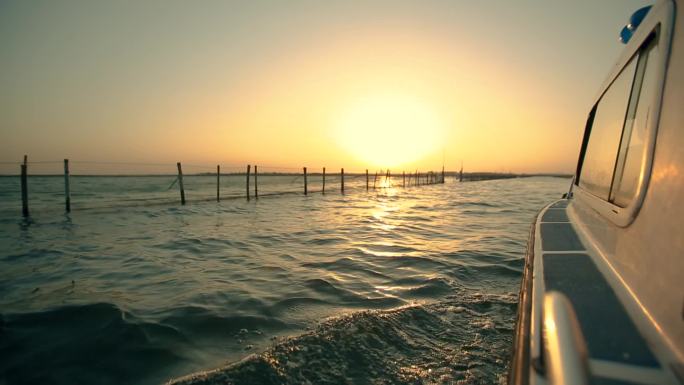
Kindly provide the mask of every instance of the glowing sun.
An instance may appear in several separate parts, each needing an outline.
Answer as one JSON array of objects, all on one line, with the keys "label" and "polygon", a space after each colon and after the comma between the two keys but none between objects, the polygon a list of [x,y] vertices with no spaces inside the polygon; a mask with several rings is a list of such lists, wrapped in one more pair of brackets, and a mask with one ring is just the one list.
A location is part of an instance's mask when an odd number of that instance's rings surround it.
[{"label": "glowing sun", "polygon": [[445,125],[435,110],[426,101],[407,95],[381,94],[358,99],[341,113],[335,123],[334,132],[337,143],[360,160],[369,163],[373,166],[392,167],[416,161],[437,150],[443,142],[445,131]]}]

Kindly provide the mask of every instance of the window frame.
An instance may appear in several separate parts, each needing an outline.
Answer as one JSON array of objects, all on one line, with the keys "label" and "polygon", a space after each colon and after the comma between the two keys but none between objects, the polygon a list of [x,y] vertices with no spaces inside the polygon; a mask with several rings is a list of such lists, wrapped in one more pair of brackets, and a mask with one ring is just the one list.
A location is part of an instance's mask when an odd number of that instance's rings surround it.
[{"label": "window frame", "polygon": [[[581,157],[583,167],[586,160],[586,156],[589,146],[597,112],[601,112],[599,108],[606,95],[616,83],[616,82],[624,73],[630,65],[634,64],[634,71],[628,85],[629,89],[626,100],[625,111],[622,117],[622,126],[620,130],[620,136],[617,142],[616,155],[615,159],[619,158],[622,147],[622,139],[624,135],[626,119],[634,96],[633,93],[635,89],[635,80],[638,76],[640,68],[641,56],[641,48],[633,55],[632,55],[606,88],[592,109],[591,116],[587,121],[583,143],[582,153]],[[609,202],[612,194],[612,189],[617,162],[615,162],[610,169],[612,169],[611,174],[611,181],[607,184],[608,190],[607,194]],[[588,188],[580,185],[581,181],[581,170],[577,173],[576,184],[584,190],[602,200],[606,200]],[[649,43],[654,39],[648,38]]]},{"label": "window frame", "polygon": [[[669,1],[662,6],[652,10],[633,36],[595,100],[587,119],[573,184],[573,194],[576,200],[581,201],[618,226],[625,227],[632,223],[636,217],[643,203],[649,184],[655,150],[657,127],[660,115],[665,78],[670,51],[674,16],[674,7]],[[633,58],[639,61],[638,57],[647,47],[656,38],[655,48],[658,52],[658,59],[645,65],[657,65],[655,80],[651,86],[656,87],[651,100],[652,111],[646,122],[647,136],[635,195],[626,207],[622,207],[595,195],[580,185],[582,170],[592,128],[598,105],[607,91]],[[626,111],[620,140],[611,178],[608,200],[612,195],[612,191],[615,178],[615,172],[622,149],[622,137],[625,131]],[[629,96],[628,106],[633,99],[634,79],[632,79],[632,89]],[[635,70],[635,78],[639,69]]]}]

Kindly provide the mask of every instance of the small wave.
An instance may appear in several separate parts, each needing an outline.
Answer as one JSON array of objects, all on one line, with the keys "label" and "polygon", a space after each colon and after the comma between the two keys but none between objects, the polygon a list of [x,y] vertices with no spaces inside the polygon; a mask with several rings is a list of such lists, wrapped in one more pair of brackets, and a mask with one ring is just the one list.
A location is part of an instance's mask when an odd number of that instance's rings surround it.
[{"label": "small wave", "polygon": [[394,244],[385,244],[377,243],[375,244],[365,244],[360,246],[359,249],[364,252],[375,255],[389,255],[406,254],[411,253],[419,251],[412,247]]},{"label": "small wave", "polygon": [[10,254],[6,255],[3,259],[9,261],[26,258],[30,258],[34,260],[38,258],[42,259],[51,258],[56,258],[64,255],[64,253],[58,250],[37,248],[38,249],[32,249],[24,253]]},{"label": "small wave", "polygon": [[466,207],[500,207],[500,203],[492,201],[493,202],[483,201],[478,201],[474,202],[466,202],[456,203],[457,206]]},{"label": "small wave", "polygon": [[363,274],[381,278],[388,278],[386,275],[376,270],[376,266],[367,261],[363,261],[347,257],[343,257],[329,262],[310,262],[302,264],[303,267],[322,269],[328,270],[333,272],[356,273],[361,273]]},{"label": "small wave", "polygon": [[357,293],[351,290],[339,288],[326,280],[324,279],[318,278],[316,279],[311,279],[306,281],[306,285],[316,292],[323,295],[323,296],[335,298],[335,302],[341,305],[356,307],[366,306],[371,307],[383,307],[387,308],[392,306],[396,306],[403,303],[403,301],[393,296],[375,296],[371,297]]},{"label": "small wave", "polygon": [[423,269],[428,268],[448,268],[450,265],[444,262],[431,257],[415,256],[400,256],[402,257],[392,258],[387,261],[387,263],[398,267],[409,268],[419,268]]},{"label": "small wave", "polygon": [[306,242],[307,244],[314,245],[328,245],[341,244],[346,242],[347,241],[343,238],[337,237],[329,237],[325,238],[314,238],[307,241]]},{"label": "small wave", "polygon": [[442,295],[447,293],[453,291],[455,284],[443,278],[431,278],[426,282],[416,287],[413,287],[406,291],[406,294],[412,298],[420,297],[425,298],[435,298],[435,296]]}]

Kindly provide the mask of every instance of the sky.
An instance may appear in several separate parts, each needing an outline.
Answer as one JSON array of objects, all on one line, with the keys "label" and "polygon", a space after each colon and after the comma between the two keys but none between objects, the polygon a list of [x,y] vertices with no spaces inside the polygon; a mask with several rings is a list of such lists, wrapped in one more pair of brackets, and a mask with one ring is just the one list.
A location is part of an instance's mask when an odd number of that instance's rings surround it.
[{"label": "sky", "polygon": [[199,1],[2,1],[0,8],[0,162],[19,162],[25,153],[34,161],[60,160],[118,162],[123,173],[135,163],[187,163],[231,166],[258,164],[267,167],[300,167],[357,170],[368,168],[417,169],[459,169],[462,161],[466,171],[555,172],[571,173],[575,166],[585,120],[600,87],[623,48],[617,36],[633,11],[649,2],[633,0],[521,1]]}]

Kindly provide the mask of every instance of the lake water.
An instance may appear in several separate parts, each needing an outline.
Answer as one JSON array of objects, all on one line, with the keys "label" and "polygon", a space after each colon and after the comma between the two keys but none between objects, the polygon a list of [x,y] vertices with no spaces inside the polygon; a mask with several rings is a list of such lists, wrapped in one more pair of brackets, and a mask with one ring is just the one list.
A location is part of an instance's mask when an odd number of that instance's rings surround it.
[{"label": "lake water", "polygon": [[[174,177],[141,177],[72,177],[72,214],[64,215],[61,177],[30,177],[31,220],[21,219],[17,177],[0,180],[0,384],[157,384],[202,370],[221,369],[179,380],[184,383],[296,384],[341,383],[405,384],[428,383],[498,383],[505,378],[514,329],[518,289],[529,228],[537,211],[567,190],[569,178],[527,178],[461,183],[448,179],[445,184],[367,191],[350,181],[348,193],[342,196],[331,178],[329,193],[297,194],[210,202],[215,190],[215,177],[189,177],[188,206],[179,206]],[[261,178],[265,191],[300,191],[301,181],[296,176]],[[244,178],[226,178],[225,195],[244,193]]]}]

